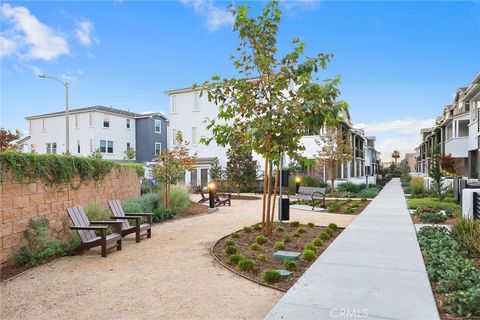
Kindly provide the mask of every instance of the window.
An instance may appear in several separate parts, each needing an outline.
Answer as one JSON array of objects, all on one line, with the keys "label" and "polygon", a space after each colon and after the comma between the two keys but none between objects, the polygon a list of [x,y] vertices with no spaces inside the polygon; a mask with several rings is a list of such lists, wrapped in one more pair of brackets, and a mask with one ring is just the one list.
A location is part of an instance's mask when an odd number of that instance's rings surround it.
[{"label": "window", "polygon": [[81,153],[81,149],[80,140],[77,140],[77,153],[80,154]]},{"label": "window", "polygon": [[57,152],[57,146],[55,142],[50,142],[52,143],[46,143],[46,152],[49,154],[56,154]]},{"label": "window", "polygon": [[196,130],[197,128],[196,127],[192,127],[192,142],[191,140],[192,145],[196,145],[197,143],[197,130]]},{"label": "window", "polygon": [[103,153],[108,153],[112,154],[113,152],[113,141],[105,140],[100,140],[100,152]]},{"label": "window", "polygon": [[155,132],[157,133],[161,133],[161,120],[155,120]]},{"label": "window", "polygon": [[161,152],[161,143],[157,143],[156,141],[155,146],[155,154],[156,156],[160,154]]},{"label": "window", "polygon": [[194,92],[194,111],[199,111],[200,109],[200,107],[199,102],[200,104],[199,97],[199,92]]},{"label": "window", "polygon": [[469,112],[470,110],[470,102],[468,101],[466,102],[465,102],[464,106],[464,110],[465,112]]},{"label": "window", "polygon": [[109,128],[110,126],[109,120],[109,116],[107,115],[105,115],[104,118],[103,123],[103,127],[105,128]]},{"label": "window", "polygon": [[36,153],[36,144],[31,144],[31,153]]},{"label": "window", "polygon": [[90,112],[89,115],[89,126],[92,127],[93,127],[93,112]]},{"label": "window", "polygon": [[173,146],[176,146],[177,144],[177,138],[176,140],[177,131],[176,129],[172,129],[172,142]]},{"label": "window", "polygon": [[128,129],[132,128],[131,127],[130,119],[126,119],[126,128]]},{"label": "window", "polygon": [[172,95],[171,98],[171,111],[172,113],[176,113],[177,112],[176,105],[176,95]]},{"label": "window", "polygon": [[127,142],[126,147],[128,151],[131,147],[131,146],[130,142]]},{"label": "window", "polygon": [[79,128],[78,115],[75,115],[75,128]]}]

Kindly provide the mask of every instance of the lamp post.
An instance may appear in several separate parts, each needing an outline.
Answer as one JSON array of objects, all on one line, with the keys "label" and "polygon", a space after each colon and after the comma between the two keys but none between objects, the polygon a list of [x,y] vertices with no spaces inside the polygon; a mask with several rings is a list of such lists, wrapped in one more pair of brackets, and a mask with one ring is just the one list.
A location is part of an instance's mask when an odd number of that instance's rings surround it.
[{"label": "lamp post", "polygon": [[38,77],[45,79],[51,79],[56,81],[63,85],[65,89],[65,95],[66,107],[65,111],[66,121],[66,145],[65,143],[66,149],[66,154],[70,154],[69,143],[69,85],[68,81],[64,82],[63,81],[59,79],[45,74],[42,74]]},{"label": "lamp post", "polygon": [[295,179],[295,192],[298,193],[300,185],[301,179],[301,177],[297,176]]},{"label": "lamp post", "polygon": [[213,182],[209,182],[208,186],[209,198],[209,204],[208,213],[212,213],[218,211],[218,209],[219,208],[215,207],[215,183]]}]

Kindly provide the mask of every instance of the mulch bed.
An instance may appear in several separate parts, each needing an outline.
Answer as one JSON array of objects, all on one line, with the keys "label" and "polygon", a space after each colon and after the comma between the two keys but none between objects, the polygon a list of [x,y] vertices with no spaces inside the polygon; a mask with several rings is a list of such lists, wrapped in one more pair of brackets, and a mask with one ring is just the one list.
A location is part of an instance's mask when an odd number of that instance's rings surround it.
[{"label": "mulch bed", "polygon": [[16,265],[12,265],[6,266],[1,268],[0,275],[0,282],[2,282],[10,278],[27,270],[28,268],[18,265],[14,264]]},{"label": "mulch bed", "polygon": [[257,196],[252,196],[242,195],[231,194],[231,199],[234,200],[259,200],[262,198]]},{"label": "mulch bed", "polygon": [[458,218],[456,217],[448,218],[443,222],[439,223],[427,222],[422,222],[419,217],[415,214],[410,214],[412,221],[415,224],[427,224],[450,225],[454,225],[458,220]]},{"label": "mulch bed", "polygon": [[191,216],[199,214],[207,213],[208,211],[208,206],[202,204],[194,203],[196,202],[191,202],[190,206],[186,209],[186,211],[178,215],[174,220],[178,218],[182,218]]},{"label": "mulch bed", "polygon": [[[298,264],[298,269],[292,272],[290,276],[279,281],[273,284],[265,282],[262,278],[262,272],[268,269],[286,269],[283,265],[284,260],[276,259],[272,257],[273,252],[278,251],[274,247],[276,241],[281,241],[286,234],[292,236],[292,242],[286,244],[283,250],[297,252],[302,252],[305,245],[311,243],[318,235],[322,231],[327,228],[318,226],[310,227],[306,225],[299,225],[307,231],[298,237],[294,237],[293,234],[298,227],[294,227],[289,224],[282,224],[286,227],[284,232],[273,231],[272,235],[267,236],[269,241],[265,244],[261,245],[259,251],[250,250],[250,245],[255,242],[255,238],[263,233],[259,230],[254,230],[250,233],[239,231],[239,238],[232,238],[228,236],[221,239],[214,246],[212,252],[217,259],[228,268],[236,271],[248,279],[268,285],[280,290],[285,291],[289,289],[310,266],[315,261],[307,262],[301,257],[296,261]],[[245,256],[245,259],[252,259],[255,263],[255,267],[253,271],[242,271],[228,261],[229,255],[224,252],[225,242],[228,240],[234,240],[239,253]],[[320,247],[317,247],[316,255],[317,259],[322,253],[334,240],[343,230],[339,228],[335,231],[330,239],[324,240],[324,244]],[[255,258],[262,254],[266,256],[266,261],[260,261]]]}]

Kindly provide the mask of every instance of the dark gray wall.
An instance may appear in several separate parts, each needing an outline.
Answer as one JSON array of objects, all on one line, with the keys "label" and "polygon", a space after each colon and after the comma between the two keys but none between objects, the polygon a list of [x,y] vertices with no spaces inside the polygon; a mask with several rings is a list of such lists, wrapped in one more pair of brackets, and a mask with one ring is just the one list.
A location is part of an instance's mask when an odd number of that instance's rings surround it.
[{"label": "dark gray wall", "polygon": [[[162,144],[162,150],[167,148],[167,121],[159,116],[153,116],[150,118],[144,118],[136,119],[136,160],[142,162],[150,162],[155,156],[155,142],[158,142]],[[155,120],[161,120],[161,133],[155,133]]]}]

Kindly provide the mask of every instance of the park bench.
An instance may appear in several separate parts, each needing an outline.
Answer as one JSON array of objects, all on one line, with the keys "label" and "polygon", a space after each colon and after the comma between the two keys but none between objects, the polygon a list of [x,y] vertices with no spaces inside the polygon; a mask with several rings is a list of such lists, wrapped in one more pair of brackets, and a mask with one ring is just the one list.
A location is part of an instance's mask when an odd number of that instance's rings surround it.
[{"label": "park bench", "polygon": [[[122,221],[89,221],[89,220],[82,206],[75,206],[77,207],[67,208],[68,214],[74,225],[69,227],[69,228],[77,231],[81,241],[79,248],[79,250],[87,250],[93,247],[101,246],[101,257],[107,257],[107,247],[111,242],[115,243],[118,251],[122,250]],[[107,231],[108,225],[112,225],[115,229],[115,232],[107,236]],[[99,236],[94,232],[99,231],[101,236]]]},{"label": "park bench", "polygon": [[312,210],[314,210],[315,206],[315,200],[319,200],[323,202],[323,206],[325,206],[325,198],[326,188],[324,187],[310,187],[300,186],[298,190],[295,195],[289,195],[289,198],[297,199],[300,204],[300,200],[311,200],[312,202]]},{"label": "park bench", "polygon": [[[121,204],[120,200],[109,200],[108,203],[113,215],[112,218],[117,219],[123,220],[122,227],[122,237],[134,232],[135,232],[136,236],[136,242],[140,242],[141,232],[146,231],[147,238],[151,238],[151,233],[152,219],[153,213],[125,213]],[[145,217],[147,221],[146,223],[141,223],[140,219],[143,217]],[[131,225],[129,220],[135,220],[135,225]]]}]

